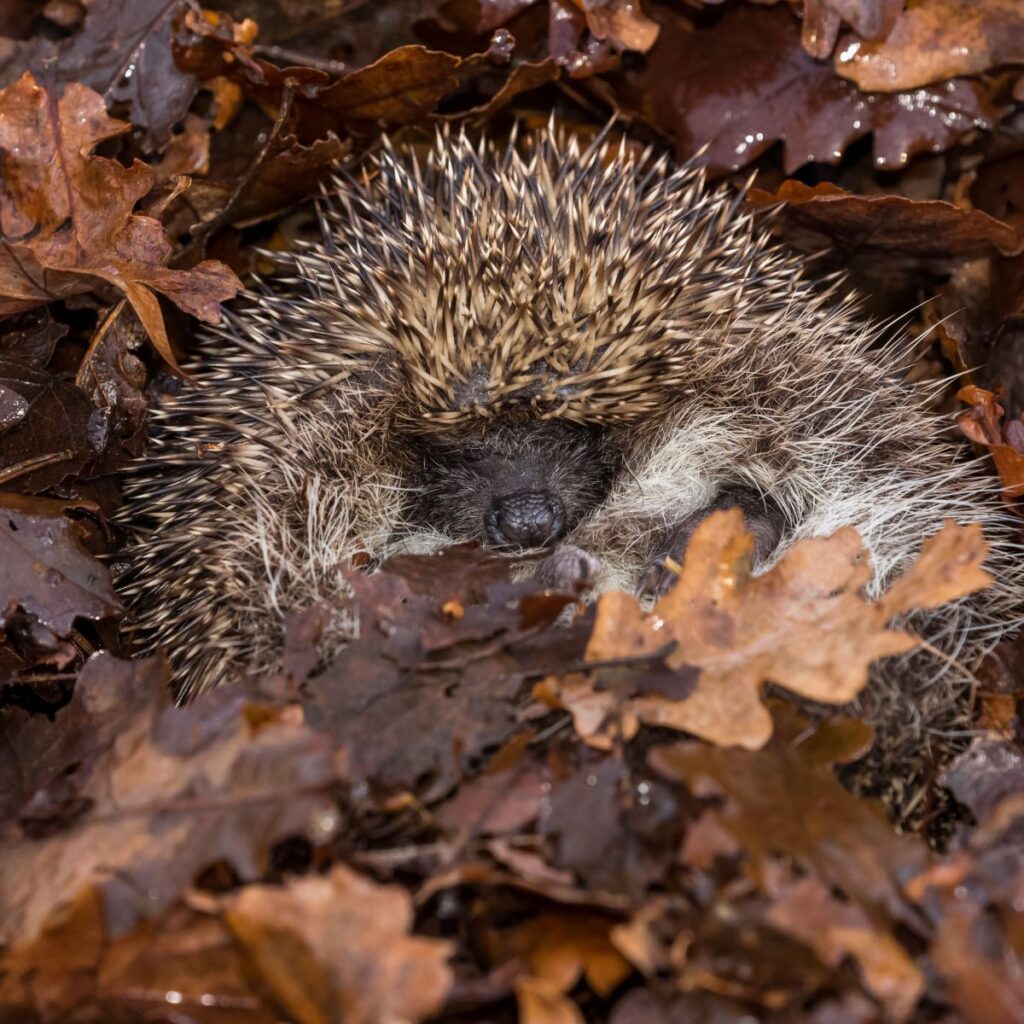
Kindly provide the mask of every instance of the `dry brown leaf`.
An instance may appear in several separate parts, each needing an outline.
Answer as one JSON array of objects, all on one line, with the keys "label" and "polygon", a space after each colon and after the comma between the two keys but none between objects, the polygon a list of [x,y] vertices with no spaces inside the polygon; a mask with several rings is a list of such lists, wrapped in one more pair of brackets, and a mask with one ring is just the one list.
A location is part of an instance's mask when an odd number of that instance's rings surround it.
[{"label": "dry brown leaf", "polygon": [[942,200],[915,200],[899,195],[856,195],[825,181],[812,187],[796,180],[787,180],[772,194],[757,188],[751,189],[746,200],[756,208],[786,204],[779,214],[778,230],[789,244],[808,253],[826,248],[850,260],[860,255],[878,263],[932,266],[941,271],[973,257],[1019,253],[1024,245],[1024,237],[1015,227],[977,209],[965,209]]},{"label": "dry brown leaf", "polygon": [[893,1020],[901,1021],[907,1018],[924,990],[924,979],[920,970],[893,936],[873,922],[863,908],[854,904],[841,902],[816,878],[804,878],[785,888],[767,913],[767,922],[811,947],[825,965],[836,966],[848,955],[858,963],[868,989],[884,1003]]},{"label": "dry brown leaf", "polygon": [[963,433],[973,442],[990,450],[1002,485],[1002,493],[1009,499],[1024,497],[1024,454],[1008,443],[1002,421],[1004,410],[994,393],[969,384],[956,394],[959,400],[969,404],[972,408],[958,415],[957,423]]},{"label": "dry brown leaf", "polygon": [[175,365],[155,292],[163,294],[184,311],[211,324],[220,319],[219,303],[233,297],[242,286],[232,271],[220,262],[207,260],[187,271],[167,267],[173,250],[159,221],[132,212],[154,183],[153,171],[138,161],[129,168],[91,152],[99,143],[127,130],[129,125],[108,117],[101,96],[81,84],[70,84],[59,101],[28,74],[0,93],[0,227],[5,238],[0,249],[0,315],[10,314],[91,290],[102,280],[124,292],[162,358]]},{"label": "dry brown leaf", "polygon": [[633,698],[628,709],[644,722],[687,731],[716,743],[757,749],[771,737],[771,718],[760,697],[761,685],[770,681],[811,700],[843,705],[856,697],[866,683],[872,661],[911,650],[919,642],[909,634],[886,626],[892,617],[915,608],[928,608],[987,586],[990,577],[979,567],[986,550],[979,526],[961,527],[951,523],[925,544],[918,562],[893,583],[888,594],[873,603],[861,593],[873,575],[867,554],[855,530],[845,527],[826,539],[806,539],[795,543],[776,566],[759,577],[752,574],[753,540],[744,528],[742,512],[733,509],[716,513],[703,522],[690,542],[678,581],[647,615],[633,596],[617,592],[601,597],[584,660],[595,661],[653,654],[674,640],[675,646],[664,658],[671,669],[700,671],[694,691],[682,701],[653,696]]},{"label": "dry brown leaf", "polygon": [[575,1002],[561,993],[556,986],[543,979],[531,977],[524,977],[515,982],[520,1024],[584,1024],[584,1017]]},{"label": "dry brown leaf", "polygon": [[909,0],[906,9],[887,38],[874,42],[847,35],[841,40],[834,61],[838,73],[853,81],[863,90],[887,92],[915,88],[961,75],[975,75],[1002,64],[1024,62],[1024,18],[1019,0]]},{"label": "dry brown leaf", "polygon": [[[700,819],[713,818],[715,831],[732,837],[736,853],[742,853],[747,873],[767,891],[774,862],[779,853],[795,859],[803,871],[870,911],[904,924],[919,925],[917,915],[904,896],[902,883],[929,863],[927,849],[916,838],[896,834],[877,804],[849,793],[837,779],[833,765],[851,761],[864,752],[868,729],[853,719],[829,718],[812,730],[807,719],[779,701],[775,708],[775,732],[768,745],[759,751],[714,747],[695,741],[682,741],[653,748],[648,759],[652,768],[665,779],[684,781],[692,793],[715,800]],[[697,850],[684,848],[683,856],[697,852],[699,867],[709,851],[731,856],[727,840],[719,838]]]},{"label": "dry brown leaf", "polygon": [[446,941],[409,935],[413,914],[411,897],[398,886],[381,886],[339,864],[327,875],[297,878],[282,886],[251,885],[226,900],[226,919],[258,971],[290,1013],[303,1024],[326,1024],[343,1019],[347,1024],[390,1024],[419,1021],[434,1015],[441,1008],[453,978],[447,962],[451,948]]},{"label": "dry brown leaf", "polygon": [[611,930],[616,921],[598,913],[544,913],[517,927],[506,935],[500,933],[504,954],[520,959],[531,979],[541,979],[559,993],[568,993],[583,976],[595,994],[608,995],[631,973],[631,966],[614,946],[611,940]]}]

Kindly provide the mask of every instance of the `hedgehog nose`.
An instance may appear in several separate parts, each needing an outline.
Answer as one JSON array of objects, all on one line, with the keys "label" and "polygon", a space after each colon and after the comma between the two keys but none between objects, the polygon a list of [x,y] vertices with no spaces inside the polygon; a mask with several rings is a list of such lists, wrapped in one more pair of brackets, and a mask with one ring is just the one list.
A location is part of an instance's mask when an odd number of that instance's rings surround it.
[{"label": "hedgehog nose", "polygon": [[496,498],[486,516],[485,525],[487,537],[491,543],[501,546],[511,545],[523,548],[542,547],[559,538],[564,530],[564,508],[558,498],[548,492],[523,492]]}]

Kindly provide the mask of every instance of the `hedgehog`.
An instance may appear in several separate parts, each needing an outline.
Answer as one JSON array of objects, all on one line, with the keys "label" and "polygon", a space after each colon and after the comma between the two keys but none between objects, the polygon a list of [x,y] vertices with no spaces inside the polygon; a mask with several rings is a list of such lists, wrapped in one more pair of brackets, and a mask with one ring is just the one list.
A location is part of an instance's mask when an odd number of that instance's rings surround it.
[{"label": "hedgehog", "polygon": [[[120,586],[136,614],[143,648],[168,650],[179,691],[186,698],[236,675],[261,673],[275,666],[288,611],[315,603],[344,607],[346,565],[374,566],[396,553],[430,553],[465,539],[515,552],[546,586],[662,592],[696,527],[715,509],[739,507],[755,540],[757,569],[767,569],[796,541],[854,525],[873,554],[877,594],[948,519],[983,524],[994,586],[913,621],[933,655],[879,665],[859,711],[918,747],[959,726],[973,665],[1020,620],[1022,586],[1014,529],[980,460],[970,458],[932,407],[938,385],[910,385],[901,371],[911,346],[891,324],[872,323],[839,279],[822,288],[801,257],[778,244],[733,190],[708,184],[701,169],[604,136],[587,145],[550,127],[503,146],[441,129],[426,155],[386,139],[356,175],[339,169],[317,204],[318,237],[274,256],[278,267],[198,339],[189,371],[195,383],[164,395],[152,414],[148,453],[126,478],[122,521],[129,534]],[[342,644],[359,625],[339,620],[334,634]]]}]

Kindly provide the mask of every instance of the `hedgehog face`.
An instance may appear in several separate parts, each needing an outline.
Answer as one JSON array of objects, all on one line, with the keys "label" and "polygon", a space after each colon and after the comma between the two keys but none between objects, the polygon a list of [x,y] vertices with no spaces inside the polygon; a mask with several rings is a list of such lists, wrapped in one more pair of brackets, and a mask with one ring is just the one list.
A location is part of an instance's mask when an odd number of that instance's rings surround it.
[{"label": "hedgehog face", "polygon": [[597,506],[607,494],[617,461],[602,429],[555,420],[528,423],[509,423],[415,439],[413,448],[419,475],[419,489],[413,512],[414,521],[458,539],[477,539],[489,546],[534,549],[552,546]]}]

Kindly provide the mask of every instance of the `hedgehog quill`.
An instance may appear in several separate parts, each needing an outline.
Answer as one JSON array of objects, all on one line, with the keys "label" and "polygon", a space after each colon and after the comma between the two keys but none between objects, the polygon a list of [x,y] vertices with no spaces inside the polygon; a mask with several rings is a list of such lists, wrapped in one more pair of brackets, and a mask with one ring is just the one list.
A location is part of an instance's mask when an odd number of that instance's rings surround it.
[{"label": "hedgehog quill", "polygon": [[1019,620],[1024,592],[1015,535],[985,469],[942,434],[945,424],[927,411],[928,391],[902,382],[897,368],[906,343],[881,344],[883,329],[862,319],[853,300],[813,287],[800,258],[774,245],[729,192],[707,188],[699,171],[601,142],[584,149],[548,130],[502,150],[442,132],[425,162],[386,144],[363,178],[339,177],[318,207],[323,239],[286,256],[288,271],[259,285],[202,340],[192,371],[201,386],[181,389],[155,410],[149,456],[127,480],[128,572],[122,581],[148,647],[167,646],[184,696],[215,685],[238,670],[256,673],[274,664],[286,611],[345,593],[340,567],[362,552],[374,563],[396,552],[429,552],[465,539],[536,554],[536,571],[552,585],[657,590],[670,584],[664,558],[681,559],[690,535],[711,510],[738,505],[755,539],[758,564],[766,568],[795,540],[853,524],[873,553],[880,590],[949,518],[983,523],[995,586],[912,622],[941,658],[922,657],[880,669],[865,701],[869,716],[915,738],[949,726],[978,657]]}]

